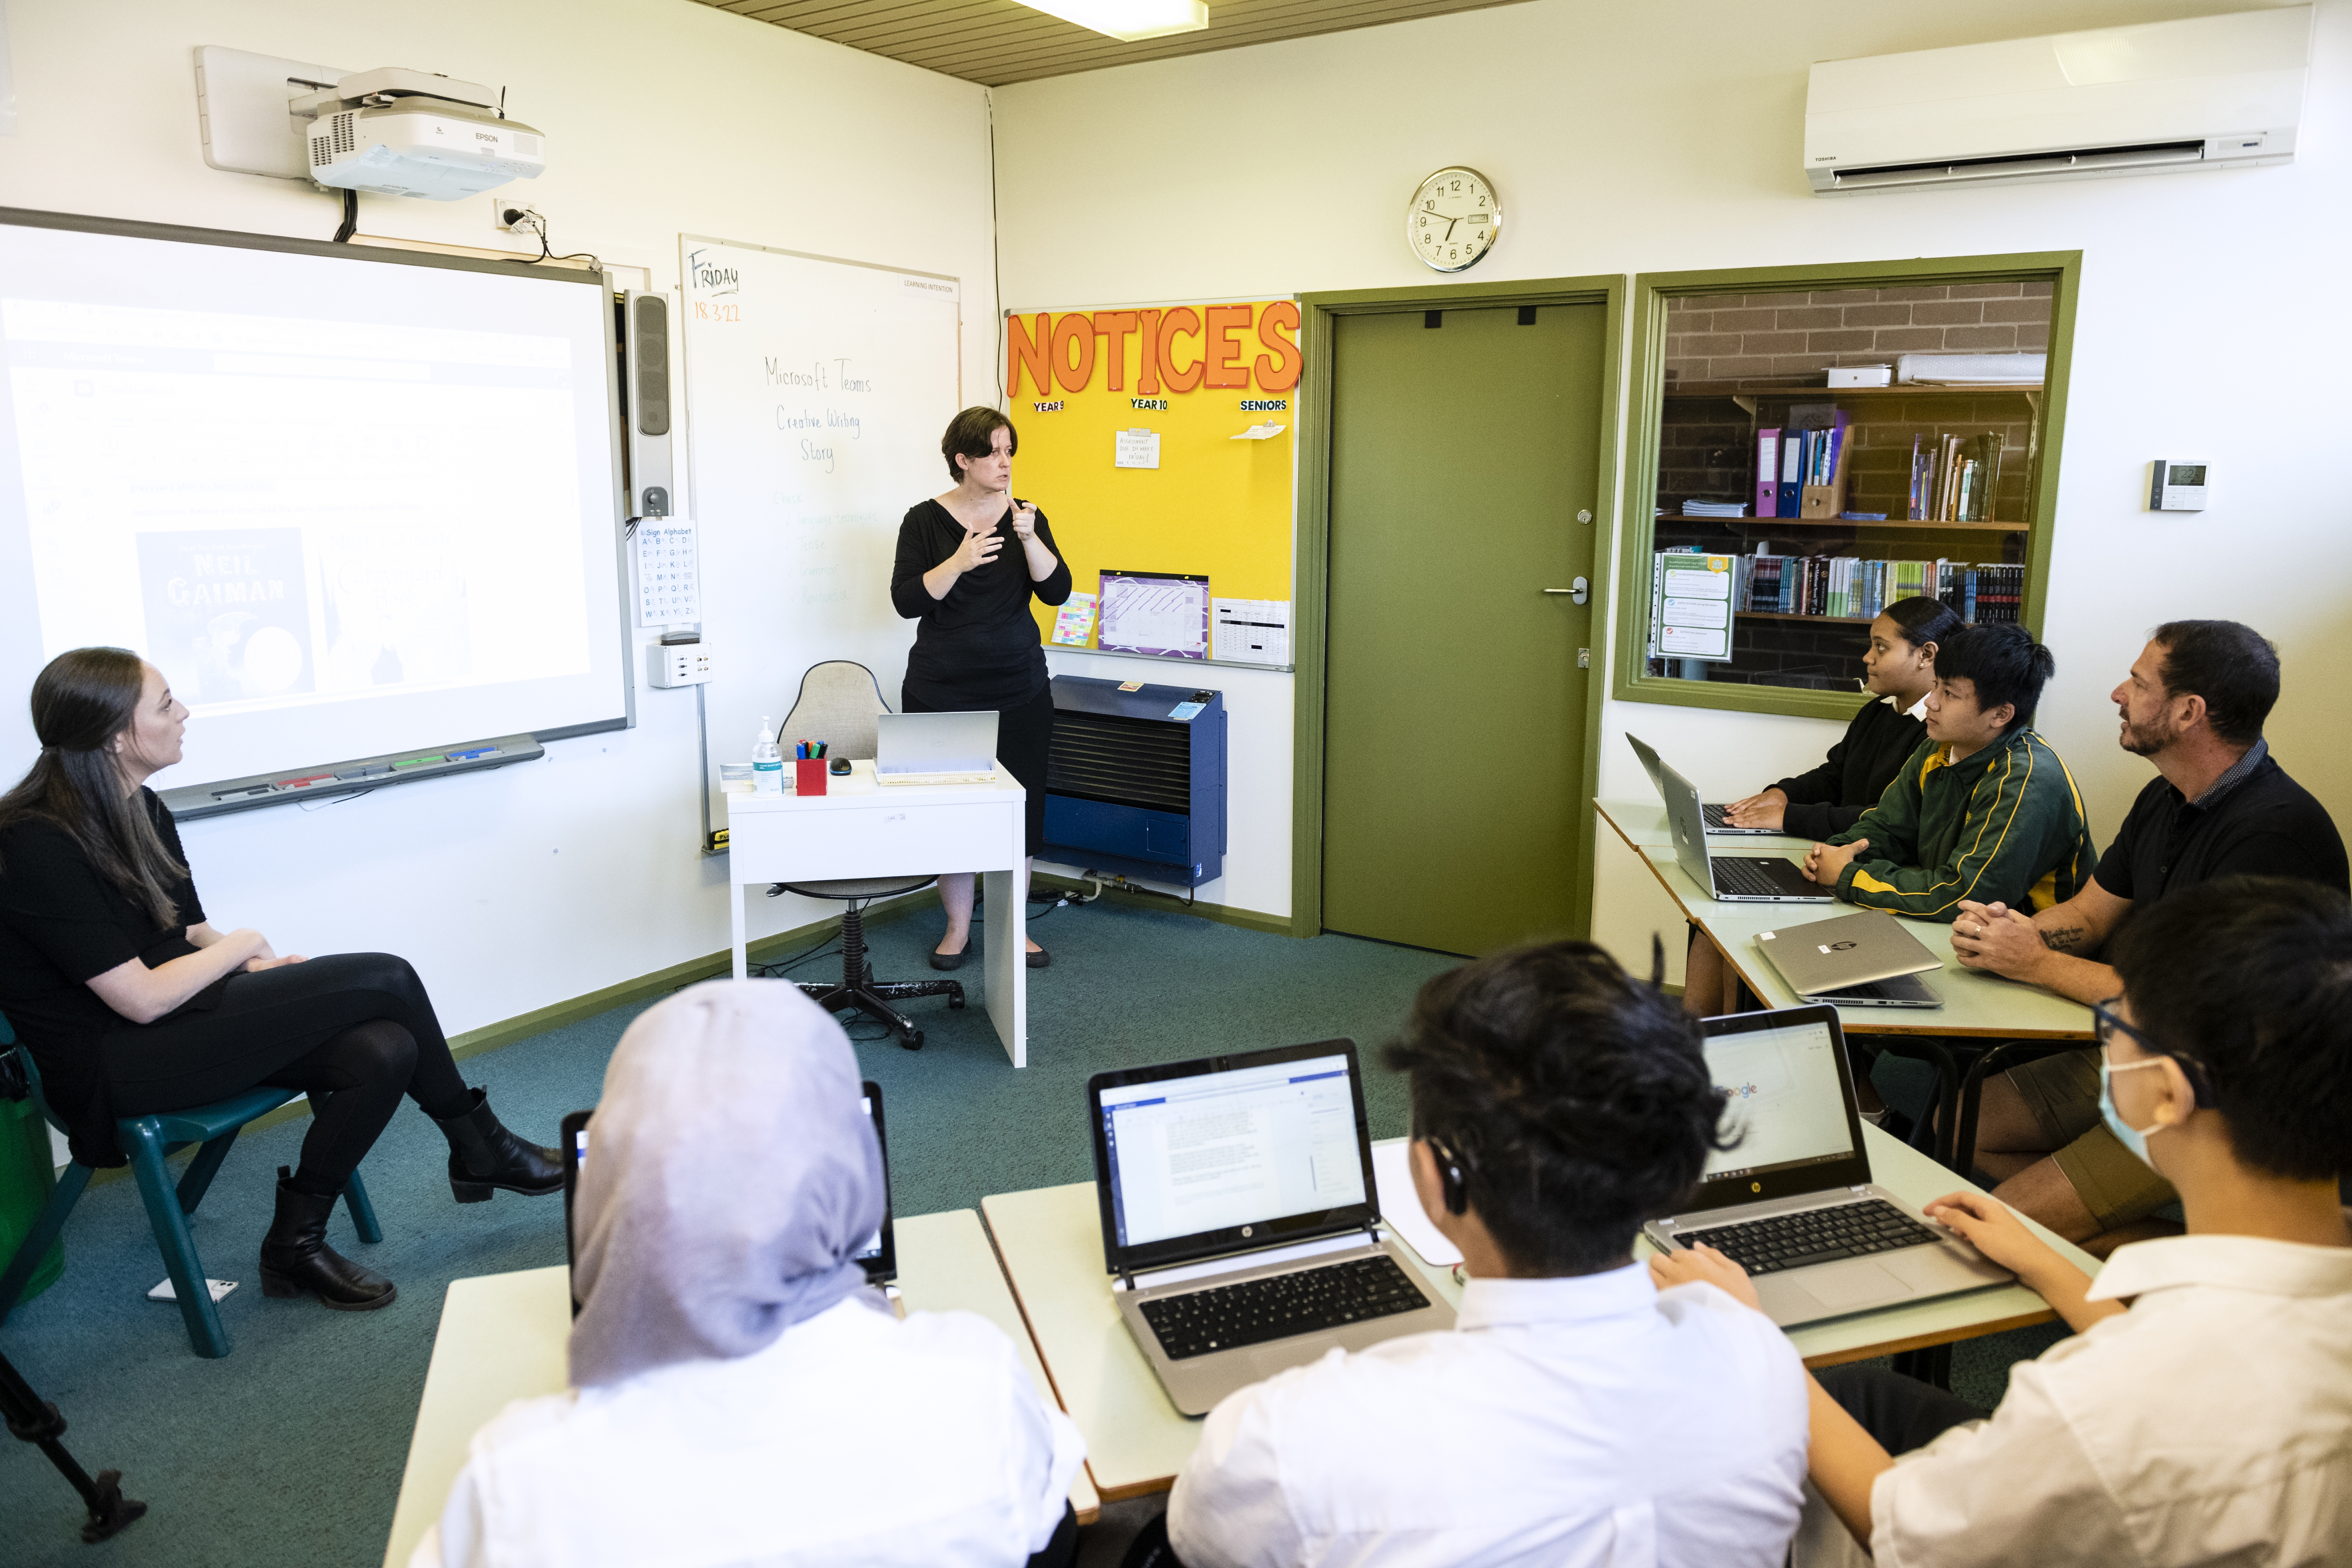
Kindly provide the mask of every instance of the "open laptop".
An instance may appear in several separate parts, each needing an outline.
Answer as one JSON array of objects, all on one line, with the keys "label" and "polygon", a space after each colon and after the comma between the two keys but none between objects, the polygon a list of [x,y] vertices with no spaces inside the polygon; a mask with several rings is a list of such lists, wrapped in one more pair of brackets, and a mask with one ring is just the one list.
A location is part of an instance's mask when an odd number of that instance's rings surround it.
[{"label": "open laptop", "polygon": [[1360,1073],[1354,1042],[1339,1039],[1094,1075],[1087,1091],[1106,1259],[1123,1322],[1180,1413],[1204,1415],[1224,1394],[1321,1356],[1335,1345],[1355,1351],[1392,1337],[1452,1327],[1454,1314],[1381,1225]]},{"label": "open laptop", "polygon": [[883,785],[930,785],[990,782],[994,777],[998,714],[992,710],[877,714],[876,777]]},{"label": "open laptop", "polygon": [[1678,861],[1692,879],[1720,901],[1833,902],[1832,893],[1807,879],[1795,864],[1780,856],[1712,856],[1706,845],[1705,821],[1697,792],[1685,779],[1662,763],[1657,771],[1658,787],[1664,798]]},{"label": "open laptop", "polygon": [[[1706,833],[1721,836],[1770,836],[1778,831],[1773,829],[1732,826],[1726,818],[1727,805],[1720,804],[1706,804],[1702,805]],[[1626,731],[1625,738],[1643,763],[1654,784],[1663,795],[1664,789],[1662,775],[1664,766],[1658,753],[1649,745]]]},{"label": "open laptop", "polygon": [[1941,962],[1894,917],[1882,912],[1868,911],[1757,933],[1758,949],[1804,1002],[1857,1006],[1940,1007],[1943,999],[1917,975],[1942,967]]},{"label": "open laptop", "polygon": [[1735,1258],[1749,1272],[1765,1312],[1784,1327],[2009,1282],[2012,1275],[1874,1182],[1836,1010],[1820,1005],[1708,1018],[1703,1022],[1704,1047],[1712,1081],[1730,1095],[1724,1126],[1739,1136],[1737,1147],[1708,1154],[1700,1192],[1686,1210],[1644,1226],[1648,1238],[1665,1250],[1702,1242]]},{"label": "open laptop", "polygon": [[[862,1106],[872,1121],[881,1159],[885,1194],[884,1211],[878,1229],[855,1257],[866,1273],[868,1285],[884,1290],[902,1317],[903,1311],[894,1283],[897,1276],[894,1236],[889,1193],[888,1160],[880,1088],[869,1079],[861,1085]],[[587,1154],[592,1110],[567,1114],[561,1125],[561,1144],[564,1163],[564,1203],[568,1268],[572,1281],[572,1310],[576,1318],[583,1305],[577,1280],[577,1246],[573,1215],[579,1174]]]}]

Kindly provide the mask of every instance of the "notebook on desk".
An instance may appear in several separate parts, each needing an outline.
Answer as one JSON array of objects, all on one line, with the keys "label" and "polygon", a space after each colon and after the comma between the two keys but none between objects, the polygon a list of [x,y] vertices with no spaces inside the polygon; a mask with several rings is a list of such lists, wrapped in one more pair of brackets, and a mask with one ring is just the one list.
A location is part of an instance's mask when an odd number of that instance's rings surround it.
[{"label": "notebook on desk", "polygon": [[[868,1285],[884,1289],[901,1317],[905,1314],[894,1285],[897,1277],[895,1246],[889,1192],[889,1171],[881,1089],[870,1079],[861,1084],[861,1105],[873,1123],[883,1172],[884,1206],[879,1227],[855,1257],[866,1273]],[[560,1142],[564,1163],[564,1215],[572,1315],[576,1318],[583,1305],[577,1277],[578,1251],[574,1210],[579,1176],[588,1153],[593,1110],[580,1110],[566,1115],[561,1125]]]},{"label": "notebook on desk", "polygon": [[1709,1076],[1729,1096],[1724,1124],[1738,1139],[1734,1148],[1708,1153],[1699,1194],[1685,1211],[1644,1226],[1648,1239],[1665,1251],[1704,1242],[1746,1268],[1766,1313],[1784,1327],[2010,1282],[2013,1276],[1874,1181],[1847,1056],[1834,1007],[1819,1005],[1708,1018],[1702,1023]]},{"label": "notebook on desk", "polygon": [[1452,1327],[1454,1313],[1381,1226],[1356,1046],[1340,1039],[1096,1075],[1087,1092],[1106,1258],[1123,1323],[1181,1413],[1202,1415],[1227,1394],[1339,1347],[1357,1350],[1395,1336]]}]

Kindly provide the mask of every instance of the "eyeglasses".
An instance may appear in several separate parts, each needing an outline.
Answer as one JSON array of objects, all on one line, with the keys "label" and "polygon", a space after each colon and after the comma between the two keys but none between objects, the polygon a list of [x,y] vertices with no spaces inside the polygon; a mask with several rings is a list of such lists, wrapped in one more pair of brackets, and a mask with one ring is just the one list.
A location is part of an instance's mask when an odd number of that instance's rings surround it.
[{"label": "eyeglasses", "polygon": [[2148,1057],[2171,1059],[2180,1067],[2200,1108],[2210,1108],[2214,1103],[2209,1071],[2201,1061],[2189,1053],[2162,1047],[2148,1033],[2119,1018],[2110,1008],[2123,999],[2120,994],[2092,1005],[2095,1036],[2104,1058],[2113,1065],[2108,1052],[2117,1033],[2128,1037],[2137,1048]]}]

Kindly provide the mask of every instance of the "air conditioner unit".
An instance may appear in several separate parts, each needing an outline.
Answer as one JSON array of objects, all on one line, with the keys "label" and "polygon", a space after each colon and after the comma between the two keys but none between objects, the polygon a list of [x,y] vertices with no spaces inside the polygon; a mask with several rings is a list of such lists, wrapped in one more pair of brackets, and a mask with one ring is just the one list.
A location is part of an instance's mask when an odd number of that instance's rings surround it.
[{"label": "air conditioner unit", "polygon": [[2277,164],[2292,162],[2305,89],[2314,7],[2303,5],[1817,64],[1811,68],[1804,143],[1805,170],[1815,194]]}]

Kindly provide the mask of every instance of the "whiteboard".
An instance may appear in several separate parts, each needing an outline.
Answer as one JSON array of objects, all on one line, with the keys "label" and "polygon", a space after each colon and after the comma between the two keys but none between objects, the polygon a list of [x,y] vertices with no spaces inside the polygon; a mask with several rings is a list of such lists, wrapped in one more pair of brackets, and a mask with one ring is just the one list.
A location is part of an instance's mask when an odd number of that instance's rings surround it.
[{"label": "whiteboard", "polygon": [[746,760],[761,716],[782,722],[808,666],[829,658],[852,658],[872,668],[894,710],[916,624],[892,610],[888,588],[899,523],[908,508],[950,488],[939,441],[961,403],[960,280],[950,277],[682,235],[683,339],[690,494],[698,531],[704,636],[718,672],[705,689],[704,790],[712,823],[723,822],[719,763]]},{"label": "whiteboard", "polygon": [[0,210],[0,769],[13,779],[37,749],[21,695],[47,659],[77,646],[126,646],[157,664],[193,715],[174,789],[527,731],[547,739],[625,724],[631,690],[622,616],[612,313],[601,275],[217,231]]}]

